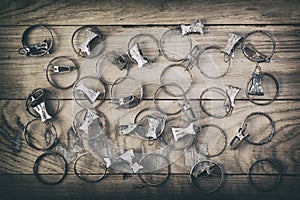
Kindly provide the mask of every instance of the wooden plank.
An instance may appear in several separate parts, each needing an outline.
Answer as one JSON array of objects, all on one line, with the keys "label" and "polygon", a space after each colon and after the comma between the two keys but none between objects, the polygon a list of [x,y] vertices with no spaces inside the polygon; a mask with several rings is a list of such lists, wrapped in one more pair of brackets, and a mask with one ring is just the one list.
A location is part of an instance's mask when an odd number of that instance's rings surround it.
[{"label": "wooden plank", "polygon": [[33,22],[60,25],[81,25],[86,24],[115,25],[138,25],[167,24],[190,23],[202,18],[208,24],[284,24],[299,23],[299,13],[298,9],[299,5],[299,1],[282,1],[282,0],[258,2],[248,1],[225,1],[221,0],[216,2],[206,1],[208,0],[198,1],[193,0],[185,1],[177,0],[172,2],[158,1],[151,2],[130,0],[125,2],[119,1],[103,1],[99,2],[95,1],[75,1],[71,2],[61,1],[53,1],[49,0],[44,2],[36,1],[27,2],[19,1],[3,1],[0,13],[0,25],[27,25]]},{"label": "wooden plank", "polygon": [[[75,58],[81,66],[81,76],[90,75],[96,76],[95,64],[98,57],[91,59],[78,59],[72,49],[70,42],[72,33],[79,26],[53,26],[55,34],[55,50],[53,54],[40,58],[26,58],[18,55],[17,50],[20,46],[20,38],[23,31],[26,27],[22,26],[14,26],[13,29],[6,27],[1,27],[0,30],[1,57],[0,62],[1,67],[0,71],[2,77],[0,81],[1,85],[6,85],[6,87],[1,87],[0,98],[17,99],[24,98],[30,91],[36,87],[48,87],[51,85],[46,82],[45,72],[44,70],[51,59],[57,56],[65,55]],[[275,55],[270,63],[262,64],[263,70],[273,74],[278,78],[280,85],[279,99],[299,99],[300,94],[298,89],[299,79],[299,57],[297,53],[299,50],[299,27],[291,26],[285,26],[284,30],[281,26],[267,26],[263,27],[249,26],[210,26],[207,30],[206,34],[202,36],[192,36],[193,44],[200,44],[204,47],[215,44],[222,46],[226,44],[228,32],[237,32],[242,34],[254,30],[267,30],[274,35],[277,41],[277,46]],[[204,77],[195,68],[193,71],[195,78],[195,84],[190,95],[191,98],[198,98],[203,90],[210,86],[215,86],[224,87],[224,84],[230,84],[241,87],[243,91],[245,86],[255,66],[245,58],[239,48],[236,53],[232,63],[229,73],[221,79],[211,80]],[[160,38],[164,31],[169,30],[164,27],[136,27],[126,28],[118,26],[102,26],[100,28],[106,36],[107,51],[116,50],[120,52],[127,52],[127,44],[131,37],[139,33],[150,33]],[[135,64],[128,75],[138,75],[139,79],[145,82],[159,82],[159,75],[164,67],[170,64],[166,59],[160,56],[157,64],[150,70],[138,70]],[[59,98],[72,98],[71,90],[66,91],[57,91]],[[115,70],[111,70],[107,76],[114,81]],[[152,96],[155,88],[148,90],[147,98]],[[241,91],[237,99],[245,99],[245,94]],[[221,55],[219,59],[223,59]]]},{"label": "wooden plank", "polygon": [[[275,123],[276,133],[271,142],[262,146],[255,146],[244,143],[238,150],[232,150],[227,146],[224,152],[218,156],[211,159],[221,164],[226,173],[235,174],[241,174],[246,173],[251,163],[258,159],[269,157],[278,160],[283,168],[283,174],[300,174],[299,155],[298,157],[300,139],[299,134],[299,112],[300,106],[299,101],[278,101],[266,107],[259,107],[244,101],[236,101],[236,107],[231,116],[223,119],[210,118],[201,111],[196,112],[202,118],[194,123],[204,125],[209,123],[218,125],[223,128],[227,137],[227,145],[232,139],[236,134],[246,116],[253,112],[265,112],[269,114]],[[5,101],[1,100],[1,127],[1,138],[0,147],[1,151],[0,158],[1,162],[0,173],[5,174],[31,174],[34,161],[42,152],[34,150],[27,145],[23,139],[21,141],[21,151],[13,151],[7,138],[7,135],[11,137],[22,134],[23,127],[33,118],[25,111],[24,100],[13,100]],[[132,136],[120,136],[115,131],[114,120],[116,113],[110,109],[110,102],[104,102],[98,109],[106,115],[109,123],[109,133],[111,138],[121,147],[127,149],[134,148],[140,152],[141,144],[142,140]],[[72,125],[73,118],[78,109],[72,106],[72,102],[68,100],[61,101],[62,107],[54,121],[60,142],[66,147],[67,145],[67,133]],[[173,161],[172,168],[172,173],[188,173],[191,168],[184,165],[184,160],[180,151],[173,151],[170,155]],[[144,101],[137,107],[131,110],[127,115],[127,122],[131,122],[135,114],[141,109],[154,105],[149,101]],[[144,144],[146,152],[153,152],[145,140]],[[156,145],[161,143],[157,141]]]},{"label": "wooden plank", "polygon": [[[0,175],[0,193],[2,197],[8,200],[11,199],[27,199],[31,198],[50,199],[56,198],[63,199],[79,199],[94,198],[117,199],[164,199],[168,198],[181,199],[192,199],[201,196],[202,199],[247,199],[269,200],[270,199],[295,200],[299,198],[300,194],[298,190],[300,181],[299,176],[284,176],[282,181],[278,187],[274,190],[266,193],[256,191],[248,184],[246,175],[229,175],[225,176],[224,186],[214,193],[208,194],[203,194],[190,183],[188,175],[171,175],[167,181],[162,185],[155,187],[148,186],[142,183],[136,175],[124,180],[121,175],[109,175],[103,180],[98,183],[85,183],[80,180],[74,175],[68,175],[62,183],[52,186],[44,185],[38,182],[33,175]],[[30,188],[28,185],[30,182]]]}]

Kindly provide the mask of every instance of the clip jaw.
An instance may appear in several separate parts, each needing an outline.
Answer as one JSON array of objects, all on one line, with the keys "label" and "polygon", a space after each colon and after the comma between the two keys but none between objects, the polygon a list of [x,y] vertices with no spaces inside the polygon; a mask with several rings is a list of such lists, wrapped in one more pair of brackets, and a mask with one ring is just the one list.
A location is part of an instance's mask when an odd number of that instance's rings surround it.
[{"label": "clip jaw", "polygon": [[92,104],[94,103],[100,94],[100,92],[99,91],[95,91],[89,88],[88,88],[83,84],[79,85],[75,88],[78,90],[82,92],[88,101]]},{"label": "clip jaw", "polygon": [[19,49],[19,53],[22,54],[26,55],[27,56],[31,56],[31,55],[35,56],[43,54],[49,54],[49,45],[47,40],[46,39],[41,42],[39,43],[38,44],[25,46]]},{"label": "clip jaw", "polygon": [[252,73],[252,77],[251,81],[252,83],[249,90],[248,89],[248,94],[251,95],[263,96],[264,94],[262,87],[262,80],[264,76],[264,75],[261,71],[260,67],[258,66],[256,66],[256,68],[254,72]]},{"label": "clip jaw", "polygon": [[221,52],[225,53],[229,58],[232,58],[234,54],[234,51],[242,40],[243,38],[243,37],[237,34],[233,33],[229,33],[228,37],[228,41],[225,47],[226,48],[221,49]]},{"label": "clip jaw", "polygon": [[32,94],[31,99],[32,100],[30,104],[31,107],[40,115],[42,122],[44,122],[48,120],[52,119],[52,118],[48,113],[46,109],[45,102],[45,90],[39,90]]},{"label": "clip jaw", "polygon": [[251,43],[247,43],[243,50],[244,50],[246,56],[252,60],[254,60],[258,62],[270,62],[270,58],[265,55],[257,50]]},{"label": "clip jaw", "polygon": [[229,113],[233,112],[232,111],[235,107],[235,99],[237,95],[241,89],[241,88],[230,85],[225,85],[225,89],[226,93],[229,98],[230,99],[226,98],[226,100],[224,104],[225,108],[226,106],[226,111]]},{"label": "clip jaw", "polygon": [[120,55],[114,59],[112,63],[117,66],[118,66],[118,67],[121,71],[125,69],[128,69],[129,68],[131,63],[130,64],[130,59],[127,54],[123,54],[125,55]]},{"label": "clip jaw", "polygon": [[172,127],[171,128],[175,142],[176,142],[180,139],[188,135],[195,135],[197,134],[195,133],[199,131],[194,129],[199,129],[199,127],[193,126],[195,125],[191,123],[188,127],[184,128]]},{"label": "clip jaw", "polygon": [[87,32],[85,33],[85,37],[83,42],[80,44],[79,49],[79,55],[84,56],[84,55],[88,55],[88,57],[91,53],[91,44],[95,38],[99,37],[100,39],[101,37],[102,36],[98,33],[97,33],[90,29],[87,29]]},{"label": "clip jaw", "polygon": [[250,133],[244,134],[245,133],[246,125],[245,127],[239,128],[238,132],[234,138],[232,140],[229,145],[231,149],[237,149],[240,145],[245,139],[246,138],[250,135],[248,134]]},{"label": "clip jaw", "polygon": [[89,109],[87,109],[85,114],[84,119],[82,124],[79,128],[79,130],[81,130],[88,134],[88,131],[89,127],[93,122],[95,120],[99,118],[98,115],[93,112]]},{"label": "clip jaw", "polygon": [[181,25],[181,34],[184,35],[191,33],[196,33],[203,34],[203,28],[204,26],[202,22],[200,21],[202,20],[198,20],[198,21],[190,25]]},{"label": "clip jaw", "polygon": [[198,117],[197,116],[191,107],[189,103],[190,102],[184,102],[182,106],[182,108],[189,121],[196,121]]},{"label": "clip jaw", "polygon": [[138,67],[141,68],[145,65],[149,63],[149,61],[143,57],[142,53],[138,44],[137,42],[129,51],[130,56],[138,63]]},{"label": "clip jaw", "polygon": [[113,100],[116,105],[117,105],[117,109],[124,108],[130,108],[136,105],[140,102],[140,99],[134,95],[129,95],[129,96],[114,100]]}]

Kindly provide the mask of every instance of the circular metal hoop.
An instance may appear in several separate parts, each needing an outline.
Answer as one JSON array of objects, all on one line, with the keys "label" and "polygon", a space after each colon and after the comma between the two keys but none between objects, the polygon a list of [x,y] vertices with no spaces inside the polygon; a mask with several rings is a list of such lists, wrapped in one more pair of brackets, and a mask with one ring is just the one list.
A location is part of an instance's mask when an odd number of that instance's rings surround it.
[{"label": "circular metal hoop", "polygon": [[[73,88],[73,97],[78,105],[83,108],[95,108],[100,105],[102,104],[105,99],[106,95],[106,88],[104,84],[98,78],[90,76],[86,76],[79,79],[74,83]],[[102,98],[100,99],[98,96],[94,103],[89,102],[90,104],[90,106],[87,106],[81,103],[80,102],[76,96],[76,88],[79,82],[85,79],[90,79],[95,80],[102,86],[103,90],[103,92],[99,91]],[[99,102],[95,103],[98,100],[100,100]]]},{"label": "circular metal hoop", "polygon": [[247,138],[246,136],[245,141],[249,143],[249,144],[256,145],[263,145],[271,141],[271,140],[275,134],[275,125],[273,121],[270,116],[265,113],[259,112],[254,112],[252,113],[246,117],[247,118],[243,121],[242,126],[242,127],[246,127],[247,126],[247,122],[249,119],[251,117],[255,115],[260,115],[266,117],[270,122],[272,129],[270,134],[266,140],[259,142],[258,143],[250,141],[248,136]]},{"label": "circular metal hoop", "polygon": [[[78,57],[87,58],[85,57],[90,58],[91,58],[96,56],[100,54],[98,53],[93,56],[86,55],[81,53],[76,47],[74,44],[74,39],[77,33],[82,30],[85,29],[89,29],[93,30],[93,31],[101,36],[102,42],[103,40],[102,35],[100,30],[99,30],[97,26],[89,25],[86,25],[82,26],[77,29],[76,29],[71,38],[71,44],[74,51],[78,56]],[[101,52],[101,51],[102,50],[98,51]]]},{"label": "circular metal hoop", "polygon": [[[193,166],[190,172],[190,180],[192,184],[202,192],[205,193],[211,193],[217,191],[222,185],[224,181],[224,172],[220,165],[217,163],[213,161],[209,160],[205,160],[197,163]],[[214,174],[212,173],[216,166],[217,169],[218,168],[221,174],[220,175],[220,181],[216,187],[210,190],[205,190],[198,185],[196,184],[196,180],[195,180],[199,175],[198,173],[195,177],[194,172],[197,169],[199,165],[204,165],[202,164],[207,163],[207,166],[204,166],[209,168],[204,168],[202,172],[200,173],[206,173],[206,176],[201,179],[204,180],[204,178],[209,176],[213,176]],[[211,169],[210,167],[215,167]],[[220,174],[216,174],[214,175],[218,175]]]},{"label": "circular metal hoop", "polygon": [[222,118],[229,116],[231,113],[231,109],[226,109],[226,111],[224,115],[215,115],[211,113],[204,107],[203,102],[203,97],[205,93],[210,91],[213,90],[214,90],[225,97],[225,98],[229,100],[228,103],[229,103],[228,107],[232,108],[231,101],[228,99],[230,99],[227,93],[223,90],[219,88],[215,87],[210,87],[203,91],[201,95],[200,96],[200,106],[204,113],[205,113],[209,116],[221,119]]},{"label": "circular metal hoop", "polygon": [[[58,56],[60,57],[56,57],[51,60],[48,65],[45,71],[46,71],[46,76],[47,80],[50,84],[51,85],[56,88],[61,89],[67,89],[71,88],[78,79],[79,77],[79,67],[77,63],[72,59],[68,57],[64,56]],[[52,81],[51,80],[49,76],[49,69],[52,65],[53,62],[57,60],[59,60],[60,59],[65,59],[71,61],[74,65],[74,67],[77,73],[76,78],[73,82],[66,86],[62,86],[58,85]]]},{"label": "circular metal hoop", "polygon": [[[255,62],[259,63],[269,61],[273,55],[274,55],[276,46],[275,41],[275,40],[272,34],[266,31],[260,30],[255,30],[257,31],[253,31],[249,33],[248,33],[245,35],[243,40],[241,46],[242,51],[246,58],[253,62]],[[252,57],[245,52],[245,42],[249,36],[256,34],[259,33],[260,33],[267,36],[270,40],[272,43],[272,50],[269,55],[266,56],[266,58],[256,59]]]},{"label": "circular metal hoop", "polygon": [[[200,67],[202,66],[198,66],[199,69],[201,73],[202,74],[207,78],[212,79],[216,79],[224,77],[228,72],[230,68],[231,64],[231,59],[225,60],[224,58],[224,62],[227,63],[228,63],[228,65],[226,69],[222,74],[214,76],[208,74]],[[206,47],[201,53],[198,58],[199,59],[201,59],[201,54],[202,56],[204,52],[212,49],[215,49],[221,52],[219,53],[222,54],[222,47],[215,45],[212,46]],[[199,63],[199,60],[198,61]]]},{"label": "circular metal hoop", "polygon": [[[174,83],[167,83],[169,84],[160,85],[162,86],[158,87],[154,94],[154,95],[153,99],[154,103],[155,104],[157,109],[164,114],[169,116],[171,115],[175,115],[180,113],[182,109],[181,108],[177,111],[171,112],[166,112],[160,108],[157,102],[157,97],[159,93],[161,90],[165,92],[167,95],[168,93],[166,91],[165,87],[168,86],[174,86],[178,88],[182,91],[183,94],[184,92],[183,90],[178,84]],[[182,102],[185,98],[185,96],[181,95],[177,96],[178,97],[182,97]]]},{"label": "circular metal hoop", "polygon": [[141,180],[148,185],[153,186],[157,186],[163,184],[168,178],[170,174],[170,163],[168,159],[164,156],[160,155],[161,154],[151,153],[153,154],[148,154],[142,157],[140,161],[139,160],[139,164],[143,166],[142,163],[144,160],[152,156],[159,157],[163,160],[166,161],[167,165],[167,167],[166,165],[168,171],[167,172],[163,179],[163,180],[159,181],[161,182],[154,183],[146,181],[142,176],[143,174],[142,170],[139,171],[138,175]]},{"label": "circular metal hoop", "polygon": [[140,97],[138,97],[138,101],[135,103],[131,105],[126,106],[123,108],[129,108],[129,109],[134,107],[138,105],[142,100],[143,96],[143,87],[141,83],[139,81],[132,77],[128,76],[123,76],[125,77],[121,77],[115,80],[113,84],[112,83],[110,93],[111,99],[112,100],[110,101],[115,102],[119,100],[115,98],[113,94],[113,90],[117,85],[118,84],[125,80],[126,79],[130,79],[137,83],[140,89]]},{"label": "circular metal hoop", "polygon": [[170,29],[166,31],[162,36],[159,42],[159,45],[160,51],[165,58],[170,61],[174,62],[178,62],[186,60],[190,53],[192,49],[192,41],[188,35],[184,35],[183,37],[187,38],[187,39],[189,43],[189,50],[183,58],[180,58],[176,59],[168,56],[166,52],[167,52],[164,48],[164,47],[163,43],[168,33],[169,34],[171,32],[179,32],[180,36],[181,34],[181,33],[179,29]]},{"label": "circular metal hoop", "polygon": [[[59,103],[59,99],[55,92],[49,89],[43,88],[37,88],[33,90],[26,98],[26,109],[29,113],[31,115],[36,118],[41,118],[41,116],[39,115],[34,111],[29,108],[31,108],[32,98],[31,98],[35,93],[40,92],[45,93],[43,92],[48,93],[49,93],[54,96],[56,101],[57,101],[57,105],[55,111],[54,109],[53,113],[48,113],[52,116],[54,116],[59,110],[60,105]],[[45,100],[47,100],[46,98]]]},{"label": "circular metal hoop", "polygon": [[[158,113],[159,113],[160,116],[159,117],[163,120],[161,129],[157,135],[156,138],[160,137],[163,132],[165,128],[165,120],[163,115],[158,111],[155,112]],[[139,123],[137,122],[137,118],[144,112],[151,111],[156,111],[154,110],[153,110],[149,108],[145,108],[141,110],[135,115],[133,122],[134,120],[134,124],[135,124]],[[153,140],[153,138],[148,138],[140,134],[139,135],[139,131],[135,131],[135,134],[140,138],[144,140]],[[150,116],[148,115],[145,116],[144,115],[142,119],[147,116]]]},{"label": "circular metal hoop", "polygon": [[[43,151],[49,150],[51,148],[56,144],[57,140],[57,132],[55,127],[52,122],[51,124],[46,124],[42,122],[37,118],[36,118],[27,123],[25,127],[24,128],[23,132],[24,138],[27,144],[32,148],[36,150]],[[38,122],[44,125],[47,129],[49,128],[53,128],[54,132],[54,134],[51,130],[52,135],[54,138],[51,143],[44,147],[38,147],[30,142],[29,137],[30,137],[29,135],[28,128],[30,124],[35,123],[33,122]]]},{"label": "circular metal hoop", "polygon": [[224,140],[224,145],[222,149],[218,152],[214,154],[209,154],[209,153],[208,151],[208,156],[209,158],[218,156],[222,153],[223,153],[226,147],[227,142],[227,138],[224,130],[218,126],[213,124],[207,124],[202,126],[201,127],[200,133],[201,135],[201,130],[204,128],[209,127],[213,127],[219,130],[220,130]]},{"label": "circular metal hoop", "polygon": [[272,98],[270,100],[263,103],[258,102],[257,103],[255,99],[251,98],[249,94],[248,93],[249,84],[253,83],[252,82],[252,78],[249,79],[251,80],[249,80],[245,89],[245,93],[250,102],[252,102],[254,104],[261,106],[268,105],[270,104],[278,97],[279,93],[279,84],[275,76],[269,73],[263,72],[260,73],[264,76],[266,76],[270,78],[274,81],[276,88],[276,92]]},{"label": "circular metal hoop", "polygon": [[[250,166],[248,170],[247,176],[249,184],[256,190],[259,191],[270,191],[276,188],[279,184],[281,180],[282,175],[281,170],[277,162],[276,161],[268,158],[263,158],[265,159],[260,159],[256,161],[251,165]],[[262,164],[264,162],[268,162],[278,173],[278,177],[274,185],[271,187],[267,189],[260,188],[255,185],[251,176],[254,166]]]},{"label": "circular metal hoop", "polygon": [[[163,77],[166,72],[173,67],[177,67],[176,66],[184,68],[189,74],[191,79],[191,81],[188,88],[184,91],[183,92],[182,94],[178,95],[177,96],[185,95],[187,94],[192,87],[192,86],[194,82],[194,78],[192,73],[190,69],[191,68],[188,68],[182,64],[172,64],[168,66],[162,71],[162,72],[160,76],[160,81],[161,85],[165,85],[164,89],[166,93],[170,95],[171,96],[176,96],[175,94],[174,94],[168,90],[166,86],[167,86],[167,83],[163,83]],[[184,89],[181,86],[182,90]]]},{"label": "circular metal hoop", "polygon": [[76,158],[76,159],[74,163],[74,171],[77,177],[82,180],[88,183],[95,183],[101,180],[105,177],[107,170],[106,166],[104,164],[104,170],[103,174],[100,174],[98,178],[94,180],[91,180],[87,178],[81,176],[79,172],[77,170],[77,164],[80,159],[85,156],[90,155],[90,153],[84,153],[80,155]]},{"label": "circular metal hoop", "polygon": [[119,57],[125,62],[126,62],[126,67],[123,69],[119,69],[123,71],[124,69],[124,73],[123,76],[127,76],[128,75],[129,67],[128,65],[130,64],[128,62],[124,56],[116,52],[109,52],[105,54],[100,56],[97,61],[96,64],[96,71],[101,81],[108,85],[112,85],[113,83],[114,82],[110,82],[106,80],[105,79],[99,70],[100,64],[99,64],[102,59],[104,59],[105,56],[108,56],[113,57],[114,60]]},{"label": "circular metal hoop", "polygon": [[[42,183],[48,185],[54,185],[60,183],[65,177],[67,173],[68,165],[66,159],[60,154],[56,152],[47,152],[41,155],[36,159],[34,163],[33,172],[36,178]],[[64,171],[62,175],[57,181],[53,182],[49,182],[41,178],[39,172],[38,174],[38,169],[40,161],[44,158],[50,156],[56,156],[60,158],[61,158],[62,161],[64,165]]]},{"label": "circular metal hoop", "polygon": [[157,52],[154,58],[150,59],[151,58],[144,58],[147,59],[150,63],[154,63],[156,61],[160,54],[159,43],[156,37],[151,34],[147,34],[143,33],[137,35],[136,35],[129,40],[127,47],[127,51],[130,58],[133,62],[137,63],[136,60],[135,60],[130,56],[132,55],[128,52],[130,52],[131,44],[132,43],[134,39],[136,39],[140,37],[148,37],[152,39],[155,43],[157,47]]},{"label": "circular metal hoop", "polygon": [[[22,46],[19,50],[19,54],[27,56],[35,57],[39,57],[45,55],[45,54],[49,54],[51,49],[52,49],[54,42],[53,34],[52,32],[47,26],[43,25],[32,25],[25,30],[22,35],[22,41],[21,39],[22,45]],[[26,39],[30,32],[31,31],[37,28],[42,28],[48,31],[49,33],[50,39],[50,43],[46,51],[43,52],[39,54],[31,54],[30,51],[27,50],[31,45],[27,43]]]}]

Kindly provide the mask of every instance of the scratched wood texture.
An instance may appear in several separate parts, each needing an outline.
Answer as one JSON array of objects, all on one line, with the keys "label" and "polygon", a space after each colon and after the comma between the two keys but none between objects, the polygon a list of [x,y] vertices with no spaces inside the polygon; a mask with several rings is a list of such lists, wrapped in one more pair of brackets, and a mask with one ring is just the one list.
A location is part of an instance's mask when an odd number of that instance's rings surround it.
[{"label": "scratched wood texture", "polygon": [[[299,117],[300,81],[300,26],[299,1],[175,1],[58,1],[1,1],[0,16],[0,108],[1,112],[0,121],[0,194],[3,199],[81,199],[93,198],[114,199],[164,199],[168,198],[181,199],[193,198],[214,199],[299,199],[300,173],[300,138],[299,133],[300,121]],[[52,88],[46,80],[44,70],[52,58],[63,55],[73,57],[80,65],[81,74],[95,74],[94,60],[84,60],[76,57],[70,42],[72,34],[81,25],[93,24],[99,26],[109,45],[107,49],[125,52],[128,40],[137,33],[151,33],[159,39],[165,30],[184,24],[192,23],[198,19],[204,19],[206,33],[202,36],[192,36],[193,44],[199,44],[203,46],[216,45],[225,46],[229,32],[244,34],[253,30],[266,30],[272,33],[276,39],[276,52],[271,62],[262,65],[263,70],[275,75],[280,85],[279,97],[271,105],[262,107],[254,105],[247,100],[243,91],[246,83],[254,67],[253,63],[249,62],[238,47],[229,72],[220,82],[203,78],[197,69],[193,69],[195,83],[189,95],[196,103],[201,92],[209,86],[224,86],[224,83],[238,86],[242,89],[237,98],[236,107],[231,116],[224,119],[212,119],[199,110],[201,118],[197,123],[201,125],[209,123],[217,124],[224,129],[229,142],[236,133],[242,122],[249,113],[259,111],[268,113],[275,122],[276,134],[270,143],[260,147],[244,144],[240,149],[233,151],[227,147],[221,155],[211,159],[221,164],[226,174],[224,186],[213,194],[202,194],[190,184],[188,172],[191,170],[185,166],[182,156],[171,165],[171,176],[167,182],[157,187],[146,186],[136,175],[124,178],[122,173],[111,170],[103,181],[93,184],[85,183],[75,177],[71,161],[69,168],[68,175],[62,183],[56,186],[45,186],[37,181],[32,172],[34,160],[42,153],[28,147],[23,138],[22,129],[32,118],[25,110],[25,96],[36,87]],[[256,191],[248,184],[246,175],[249,165],[257,159],[267,157],[276,158],[283,167],[283,179],[279,187],[272,191],[264,193]],[[26,58],[18,54],[22,32],[31,24],[48,24],[54,33],[55,46],[52,54],[39,58]],[[61,108],[54,121],[61,143],[66,144],[66,134],[71,127],[74,114],[72,95],[72,89],[64,90],[53,89],[61,100]],[[125,139],[115,134],[113,116],[108,95],[106,100],[98,109],[107,116],[109,123],[109,132],[112,138],[121,144]],[[152,74],[140,73],[136,68],[132,70],[131,75],[137,73],[146,84],[148,80],[158,80],[160,72],[170,63],[160,56],[159,61],[160,66],[155,66]],[[155,86],[151,86],[146,92],[145,99],[133,112],[153,104],[152,100]],[[21,151],[14,151],[8,138],[21,135]],[[140,140],[133,138],[130,144],[134,147],[139,146]],[[114,77],[114,70],[108,76]]]}]

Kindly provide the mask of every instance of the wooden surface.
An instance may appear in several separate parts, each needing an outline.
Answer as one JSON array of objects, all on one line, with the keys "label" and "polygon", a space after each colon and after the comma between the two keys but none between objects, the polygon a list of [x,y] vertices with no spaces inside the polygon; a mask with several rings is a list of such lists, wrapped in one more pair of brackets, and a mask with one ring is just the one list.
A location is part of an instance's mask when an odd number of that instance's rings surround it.
[{"label": "wooden surface", "polygon": [[[195,198],[216,199],[299,199],[300,175],[300,121],[299,117],[300,103],[300,26],[299,1],[161,1],[52,1],[1,1],[0,16],[0,119],[0,199],[87,199],[91,198],[106,199],[164,199],[168,198],[179,199]],[[193,187],[189,180],[189,167],[184,166],[184,157],[179,158],[171,166],[171,176],[163,185],[156,187],[145,186],[135,174],[123,180],[123,174],[113,170],[100,183],[90,184],[84,183],[75,176],[71,162],[66,180],[55,186],[44,185],[36,180],[32,171],[34,160],[43,152],[32,150],[22,138],[20,152],[12,149],[7,137],[19,135],[23,138],[22,129],[33,118],[25,111],[25,98],[34,88],[41,87],[52,88],[61,100],[61,108],[54,122],[58,130],[58,137],[62,143],[66,143],[66,134],[72,126],[73,115],[79,109],[73,106],[72,89],[64,90],[53,89],[46,80],[44,69],[52,58],[63,55],[75,58],[80,65],[81,76],[95,74],[95,59],[86,60],[78,58],[72,49],[70,41],[73,32],[82,25],[93,24],[99,26],[109,45],[106,49],[125,51],[130,38],[139,33],[150,33],[160,38],[164,31],[182,24],[189,24],[199,19],[203,19],[206,33],[202,36],[192,35],[193,44],[199,44],[203,46],[216,45],[225,46],[229,32],[235,32],[243,35],[253,30],[266,30],[273,34],[277,42],[276,51],[270,63],[262,63],[263,70],[275,75],[279,82],[280,87],[278,99],[270,105],[261,107],[248,102],[244,92],[245,85],[255,66],[243,56],[240,48],[238,48],[228,74],[220,80],[209,80],[203,77],[197,69],[193,68],[195,83],[188,97],[197,102],[202,91],[209,86],[224,86],[224,83],[241,87],[242,91],[237,95],[236,106],[231,116],[224,119],[212,119],[199,110],[201,118],[198,122],[201,126],[207,123],[219,124],[224,130],[229,143],[248,114],[259,111],[268,113],[275,122],[276,133],[271,142],[263,146],[255,146],[244,144],[240,149],[233,151],[228,148],[219,156],[211,158],[222,166],[226,174],[224,186],[212,194],[203,194]],[[283,178],[281,183],[273,192],[256,192],[248,183],[246,175],[249,165],[258,159],[266,157],[278,159],[283,168]],[[28,26],[37,23],[47,24],[54,33],[54,53],[40,58],[27,58],[18,54],[22,33]],[[108,118],[111,138],[120,144],[127,140],[115,134],[113,114],[110,108],[110,95],[99,108]],[[149,73],[142,73],[141,80],[146,84],[149,80],[157,82],[162,69],[170,63],[160,55],[158,62]],[[145,99],[132,113],[153,104],[155,86],[148,86],[145,95]],[[126,147],[139,146],[139,140],[135,139]],[[141,74],[135,65],[130,75]],[[115,74],[112,70],[111,77]]]}]

